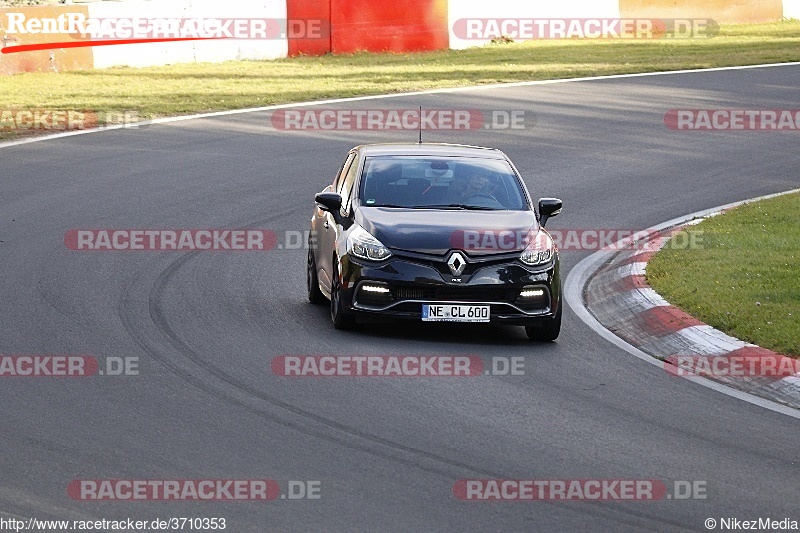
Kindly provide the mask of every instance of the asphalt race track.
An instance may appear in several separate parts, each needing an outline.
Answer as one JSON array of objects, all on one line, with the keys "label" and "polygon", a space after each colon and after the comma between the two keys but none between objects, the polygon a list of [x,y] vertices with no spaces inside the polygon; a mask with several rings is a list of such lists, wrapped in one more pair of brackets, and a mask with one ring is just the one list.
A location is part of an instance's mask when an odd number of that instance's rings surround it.
[{"label": "asphalt race track", "polygon": [[[225,517],[229,531],[350,530],[605,530],[704,530],[705,518],[800,520],[800,421],[688,382],[635,358],[596,335],[567,307],[560,339],[552,344],[528,343],[523,328],[462,325],[387,324],[344,333],[332,329],[326,307],[311,306],[305,299],[305,250],[291,246],[264,252],[133,252],[68,250],[63,239],[69,229],[262,228],[276,232],[279,244],[308,228],[314,194],[329,184],[349,147],[366,142],[416,141],[416,132],[283,132],[271,127],[268,112],[254,112],[62,138],[0,149],[0,354],[91,354],[98,359],[138,357],[138,375],[76,378],[2,377],[2,430],[0,434],[0,517],[82,519]],[[434,108],[526,111],[525,129],[427,132],[424,140],[485,145],[503,148],[524,175],[534,197],[555,196],[564,199],[564,211],[548,228],[645,228],[680,215],[739,200],[800,187],[800,156],[797,132],[670,132],[662,120],[669,109],[796,109],[800,66],[775,67],[508,87],[342,103],[328,107],[362,109]],[[526,375],[461,378],[290,378],[273,375],[269,362],[277,355],[429,355],[524,356]],[[320,499],[231,502],[74,500],[66,492],[71,481],[83,479],[256,479],[321,481]],[[640,479],[705,481],[706,498],[653,501],[459,501],[452,492],[457,479]],[[562,276],[589,251],[564,251]]]}]

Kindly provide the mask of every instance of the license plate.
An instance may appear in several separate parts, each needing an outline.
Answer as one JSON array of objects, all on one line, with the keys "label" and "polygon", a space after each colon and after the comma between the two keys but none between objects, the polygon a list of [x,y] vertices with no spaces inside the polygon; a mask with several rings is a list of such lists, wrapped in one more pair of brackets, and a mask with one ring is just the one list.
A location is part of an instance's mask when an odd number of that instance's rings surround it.
[{"label": "license plate", "polygon": [[490,322],[490,305],[470,305],[448,304],[422,304],[422,321],[429,321],[468,322]]}]

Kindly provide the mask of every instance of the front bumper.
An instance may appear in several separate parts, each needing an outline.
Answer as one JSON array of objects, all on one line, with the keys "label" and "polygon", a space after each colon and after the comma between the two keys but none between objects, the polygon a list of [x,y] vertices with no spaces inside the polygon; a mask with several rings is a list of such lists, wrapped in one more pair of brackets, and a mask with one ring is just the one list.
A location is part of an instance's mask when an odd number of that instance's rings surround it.
[{"label": "front bumper", "polygon": [[456,278],[449,272],[445,257],[396,252],[393,256],[381,263],[372,263],[347,256],[342,258],[342,277],[341,298],[346,310],[361,318],[421,320],[422,304],[486,304],[490,306],[490,322],[500,322],[511,325],[532,325],[553,317],[561,303],[561,284],[557,253],[550,263],[537,267],[529,267],[518,260],[518,253],[473,258],[468,256],[468,265],[463,274]]}]

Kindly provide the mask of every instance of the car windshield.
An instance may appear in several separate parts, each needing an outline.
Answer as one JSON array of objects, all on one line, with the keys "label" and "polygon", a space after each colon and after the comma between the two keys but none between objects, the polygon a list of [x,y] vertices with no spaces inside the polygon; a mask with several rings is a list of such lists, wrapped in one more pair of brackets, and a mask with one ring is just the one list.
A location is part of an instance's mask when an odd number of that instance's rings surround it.
[{"label": "car windshield", "polygon": [[529,210],[521,184],[508,163],[504,160],[458,157],[373,156],[366,159],[361,182],[359,198],[362,205],[370,207],[391,207],[429,209],[510,210]]}]

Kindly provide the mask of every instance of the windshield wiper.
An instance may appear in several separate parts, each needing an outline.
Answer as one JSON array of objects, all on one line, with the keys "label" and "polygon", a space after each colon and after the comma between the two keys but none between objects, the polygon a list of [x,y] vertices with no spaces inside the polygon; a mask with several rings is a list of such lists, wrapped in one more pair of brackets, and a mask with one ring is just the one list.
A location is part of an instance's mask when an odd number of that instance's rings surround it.
[{"label": "windshield wiper", "polygon": [[483,206],[479,206],[459,204],[435,204],[433,205],[423,205],[413,206],[413,208],[420,209],[448,209],[471,210],[498,210],[495,208]]}]

